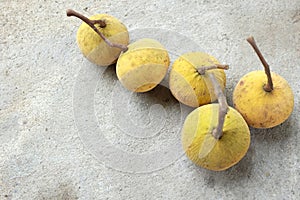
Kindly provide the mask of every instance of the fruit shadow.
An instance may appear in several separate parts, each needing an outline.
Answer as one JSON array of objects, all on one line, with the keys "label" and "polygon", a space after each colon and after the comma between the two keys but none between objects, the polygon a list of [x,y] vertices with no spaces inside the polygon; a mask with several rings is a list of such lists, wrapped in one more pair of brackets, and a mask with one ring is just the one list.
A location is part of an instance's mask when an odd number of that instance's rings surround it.
[{"label": "fruit shadow", "polygon": [[[102,75],[102,78],[109,79],[112,81],[116,81],[118,80],[116,72],[116,64],[112,64],[112,65],[107,66],[105,70]],[[95,66],[98,67],[102,67],[100,66]]]},{"label": "fruit shadow", "polygon": [[238,183],[242,183],[252,178],[252,171],[254,163],[253,162],[253,157],[255,153],[254,150],[253,145],[251,144],[247,153],[243,159],[238,163],[232,167],[226,170],[217,172],[216,171],[212,171],[205,169],[195,166],[196,167],[197,167],[197,173],[200,177],[199,178],[203,179],[204,184],[206,187],[213,188],[226,187],[226,188],[230,187],[234,185],[241,185]]},{"label": "fruit shadow", "polygon": [[[139,93],[134,93],[136,98],[140,99],[142,101],[146,101],[143,103],[147,103],[149,104],[154,103],[159,103],[165,107],[170,105],[177,104],[179,105],[179,103],[174,97],[171,93],[166,83],[166,82],[165,78],[161,83],[151,90],[147,92]],[[116,74],[116,64],[112,64],[106,68],[102,75],[102,78],[106,79],[110,79],[112,81],[118,81],[118,78]],[[128,90],[125,87],[124,90]],[[98,67],[100,66],[95,66]]]},{"label": "fruit shadow", "polygon": [[[194,108],[189,107],[182,104],[173,96],[169,88],[168,83],[168,76],[166,76],[156,87],[151,90],[147,92],[139,93],[133,93],[136,99],[139,99],[142,103],[146,103],[150,105],[153,104],[159,104],[166,108],[169,107],[176,105],[182,109],[184,109],[186,114],[187,113],[191,112]],[[111,64],[113,65],[108,66],[103,73],[101,78],[107,79],[109,81],[119,81],[118,78],[116,74],[116,64]],[[95,68],[99,67],[100,66],[94,65]],[[124,90],[128,90],[125,87]]]},{"label": "fruit shadow", "polygon": [[264,129],[250,128],[250,130],[252,137],[252,141],[253,139],[255,143],[261,143],[265,144],[266,143],[271,146],[277,146],[279,142],[280,143],[283,142],[288,139],[293,135],[296,130],[297,133],[297,126],[291,115],[286,121],[281,124],[277,126],[272,128]]},{"label": "fruit shadow", "polygon": [[113,81],[113,82],[118,80],[116,73],[116,63],[112,64],[108,66],[100,66],[90,62],[91,61],[85,60],[85,64],[84,68],[88,68],[85,70],[87,70],[92,73],[97,73],[101,76],[98,77],[101,79],[105,79],[105,83],[107,81]]}]

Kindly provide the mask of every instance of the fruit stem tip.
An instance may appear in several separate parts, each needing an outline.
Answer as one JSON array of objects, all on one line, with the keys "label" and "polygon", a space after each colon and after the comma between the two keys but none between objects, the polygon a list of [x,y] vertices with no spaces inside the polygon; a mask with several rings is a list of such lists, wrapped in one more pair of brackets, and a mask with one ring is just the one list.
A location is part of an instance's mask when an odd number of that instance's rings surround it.
[{"label": "fruit stem tip", "polygon": [[229,65],[215,64],[216,65],[209,66],[205,66],[197,67],[197,70],[200,75],[204,75],[207,70],[218,69],[228,70],[229,69]]},{"label": "fruit stem tip", "polygon": [[251,36],[247,38],[248,43],[251,45],[258,56],[260,60],[264,67],[267,78],[268,79],[267,84],[264,85],[263,89],[267,92],[271,92],[273,89],[273,83],[271,75],[270,68],[268,64],[263,56],[261,52],[257,46],[253,36]]},{"label": "fruit stem tip", "polygon": [[66,15],[69,17],[70,16],[72,16],[73,12],[73,10],[71,9],[67,9],[66,11]]}]

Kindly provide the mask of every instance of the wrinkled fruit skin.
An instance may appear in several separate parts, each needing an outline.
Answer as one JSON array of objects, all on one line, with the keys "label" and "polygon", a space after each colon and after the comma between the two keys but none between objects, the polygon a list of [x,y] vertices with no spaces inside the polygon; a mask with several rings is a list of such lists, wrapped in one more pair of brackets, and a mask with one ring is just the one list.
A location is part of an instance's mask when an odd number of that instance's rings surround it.
[{"label": "wrinkled fruit skin", "polygon": [[146,92],[152,89],[158,85],[166,75],[170,62],[169,56],[167,51],[158,41],[151,39],[145,38],[137,41],[129,45],[127,51],[122,53],[119,58],[117,62],[116,70],[118,78],[124,87],[132,91],[137,92]]},{"label": "wrinkled fruit skin", "polygon": [[216,100],[217,98],[214,93],[213,86],[209,78],[208,73],[213,73],[221,86],[222,90],[224,90],[226,83],[226,77],[223,69],[214,69],[207,71],[204,75],[200,75],[197,71],[196,67],[205,66],[210,66],[219,63],[215,58],[205,53],[199,52],[192,52],[184,54],[177,59],[174,63],[171,70],[170,75],[169,81],[170,89],[175,98],[180,102],[191,107],[198,107],[212,102]]},{"label": "wrinkled fruit skin", "polygon": [[240,161],[245,155],[248,150],[250,143],[250,132],[247,124],[241,115],[234,109],[230,107],[225,119],[223,130],[223,136],[218,140],[213,137],[212,132],[213,128],[217,126],[218,120],[219,104],[207,104],[196,109],[187,116],[182,131],[182,145],[187,157],[197,165],[210,170],[217,171],[226,170]]},{"label": "wrinkled fruit skin", "polygon": [[255,128],[269,128],[274,127],[284,122],[291,114],[293,110],[294,104],[294,96],[292,90],[285,79],[275,73],[271,73],[274,89],[272,92],[268,92],[264,91],[263,87],[266,83],[267,79],[264,71],[254,71],[245,75],[238,83],[233,93],[233,100],[234,106],[243,116],[249,125]]},{"label": "wrinkled fruit skin", "polygon": [[[85,23],[82,23],[79,28],[77,32],[77,41],[79,48],[85,57],[90,61],[100,66],[107,66],[115,63],[121,52],[121,49],[108,46],[95,31],[91,28]],[[95,20],[103,20],[107,23],[105,28],[100,28],[99,24],[95,25],[102,34],[108,39],[112,42],[125,45],[128,45],[129,41],[129,35],[126,27],[116,18],[106,14],[99,14],[92,16],[88,19]]]}]

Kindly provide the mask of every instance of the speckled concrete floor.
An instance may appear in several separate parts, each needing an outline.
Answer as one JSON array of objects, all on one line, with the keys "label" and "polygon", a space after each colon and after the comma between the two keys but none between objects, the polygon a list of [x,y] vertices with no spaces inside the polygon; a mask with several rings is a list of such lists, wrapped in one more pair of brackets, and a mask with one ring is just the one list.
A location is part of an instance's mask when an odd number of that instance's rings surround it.
[{"label": "speckled concrete floor", "polygon": [[[299,154],[299,110],[300,84],[299,80],[300,60],[300,2],[293,0],[282,1],[278,0],[270,1],[257,0],[243,1],[174,1],[168,0],[152,1],[85,1],[77,2],[71,1],[13,0],[1,0],[0,75],[0,199],[300,199],[299,186],[300,169]],[[233,88],[241,76],[253,70],[261,69],[260,63],[245,39],[250,35],[254,35],[260,47],[273,70],[281,75],[290,83],[295,95],[295,110],[287,121],[278,127],[266,130],[251,129],[252,142],[249,151],[243,160],[235,166],[223,172],[212,172],[195,166],[182,153],[180,145],[180,129],[185,116],[190,110],[177,102],[171,95],[166,80],[154,90],[145,94],[132,94],[122,88],[115,75],[114,67],[102,68],[89,63],[78,50],[75,39],[76,30],[80,24],[80,20],[65,17],[66,8],[72,8],[88,16],[101,12],[108,13],[120,19],[128,28],[132,40],[143,37],[156,38],[169,49],[172,61],[183,52],[194,50],[209,52],[223,63],[229,63],[231,68],[227,73],[227,98],[230,105]]]}]

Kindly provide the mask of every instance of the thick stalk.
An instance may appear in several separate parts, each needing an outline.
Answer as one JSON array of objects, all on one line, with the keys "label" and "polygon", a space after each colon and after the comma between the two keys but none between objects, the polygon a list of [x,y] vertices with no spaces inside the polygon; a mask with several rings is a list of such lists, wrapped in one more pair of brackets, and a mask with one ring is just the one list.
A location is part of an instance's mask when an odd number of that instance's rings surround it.
[{"label": "thick stalk", "polygon": [[204,75],[207,70],[216,69],[220,69],[227,70],[229,69],[229,65],[215,64],[216,65],[206,66],[197,67],[197,70],[200,75]]},{"label": "thick stalk", "polygon": [[255,41],[253,37],[252,36],[247,39],[247,40],[250,45],[251,45],[258,56],[264,67],[265,71],[265,72],[267,76],[268,81],[266,85],[264,85],[264,90],[267,92],[271,92],[273,89],[273,83],[271,75],[270,68],[268,64],[264,58],[262,54],[257,46]]},{"label": "thick stalk", "polygon": [[119,48],[120,49],[125,52],[126,51],[128,50],[128,47],[124,45],[120,44],[113,43],[109,40],[96,28],[95,24],[99,24],[100,28],[105,28],[106,26],[106,24],[104,20],[91,20],[79,13],[71,9],[68,9],[66,12],[68,17],[72,16],[76,17],[80,19],[88,25],[102,38],[105,43],[111,47]]},{"label": "thick stalk", "polygon": [[212,83],[214,88],[214,92],[218,99],[219,107],[218,122],[217,127],[214,128],[212,132],[212,135],[216,138],[214,139],[219,139],[222,137],[223,133],[223,128],[225,120],[225,117],[228,111],[229,107],[227,103],[226,98],[224,94],[220,85],[216,79],[213,73],[209,73],[209,77]]}]

